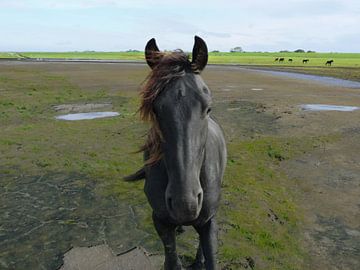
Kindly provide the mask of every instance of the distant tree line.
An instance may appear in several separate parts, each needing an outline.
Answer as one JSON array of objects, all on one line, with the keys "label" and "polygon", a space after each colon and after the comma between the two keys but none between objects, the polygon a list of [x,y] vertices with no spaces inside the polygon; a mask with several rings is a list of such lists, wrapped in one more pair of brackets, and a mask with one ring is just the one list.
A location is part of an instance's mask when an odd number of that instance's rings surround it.
[{"label": "distant tree line", "polygon": [[231,49],[230,48],[230,52],[233,52],[231,53],[236,52],[243,52],[243,51],[242,47],[238,46],[236,47],[235,47]]},{"label": "distant tree line", "polygon": [[[298,53],[306,53],[304,52],[309,53],[315,53],[315,51],[310,50],[306,51],[302,49],[296,49],[298,50],[294,50],[293,52]],[[289,53],[293,51],[285,50],[281,50],[280,53]]]}]

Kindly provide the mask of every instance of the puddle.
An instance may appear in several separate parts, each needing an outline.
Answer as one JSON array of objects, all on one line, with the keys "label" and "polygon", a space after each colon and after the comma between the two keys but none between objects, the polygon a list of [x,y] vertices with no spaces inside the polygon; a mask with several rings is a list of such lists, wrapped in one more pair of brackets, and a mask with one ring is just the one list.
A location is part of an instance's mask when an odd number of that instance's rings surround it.
[{"label": "puddle", "polygon": [[347,112],[354,111],[360,109],[360,107],[352,106],[342,106],[336,105],[318,104],[304,104],[299,106],[306,111],[340,111]]},{"label": "puddle", "polygon": [[250,90],[255,91],[262,91],[264,89],[260,88],[253,88]]},{"label": "puddle", "polygon": [[87,113],[80,113],[61,115],[56,117],[56,119],[61,120],[73,121],[80,120],[95,119],[99,118],[103,118],[119,116],[120,114],[117,112],[91,112]]}]

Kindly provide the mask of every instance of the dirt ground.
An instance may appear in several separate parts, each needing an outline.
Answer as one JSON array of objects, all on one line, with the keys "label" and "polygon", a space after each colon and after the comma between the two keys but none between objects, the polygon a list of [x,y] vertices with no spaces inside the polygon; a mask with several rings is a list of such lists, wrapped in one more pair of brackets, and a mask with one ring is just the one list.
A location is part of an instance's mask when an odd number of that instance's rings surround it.
[{"label": "dirt ground", "polygon": [[284,78],[260,74],[242,69],[228,73],[226,69],[215,68],[208,69],[204,77],[208,84],[215,94],[216,99],[236,99],[261,104],[261,110],[275,116],[276,133],[281,137],[331,135],[338,137],[334,142],[325,142],[315,150],[281,163],[281,168],[293,181],[290,185],[296,192],[299,204],[304,212],[303,230],[304,244],[308,249],[310,257],[309,268],[314,269],[358,269],[360,265],[360,146],[360,110],[353,112],[314,112],[304,111],[299,108],[299,104],[326,104],[356,106],[360,106],[360,89],[352,89],[328,86],[307,81]]},{"label": "dirt ground", "polygon": [[[250,140],[262,137],[271,136],[279,140],[283,138],[299,140],[313,138],[327,138],[313,146],[311,150],[301,151],[290,157],[280,161],[275,170],[285,175],[287,180],[284,184],[291,194],[298,208],[299,224],[299,240],[306,253],[303,269],[355,270],[360,268],[360,153],[360,110],[352,112],[319,112],[303,111],[299,106],[303,104],[323,104],[360,106],[360,90],[327,85],[303,80],[286,78],[235,67],[210,66],[203,72],[203,77],[212,92],[214,101],[214,117],[223,125],[228,143]],[[123,98],[131,98],[136,96],[142,79],[146,77],[148,69],[141,64],[32,63],[10,62],[1,62],[0,67],[2,71],[14,69],[45,71],[54,76],[64,76],[71,83],[89,91],[103,89],[110,95],[121,91]]]}]

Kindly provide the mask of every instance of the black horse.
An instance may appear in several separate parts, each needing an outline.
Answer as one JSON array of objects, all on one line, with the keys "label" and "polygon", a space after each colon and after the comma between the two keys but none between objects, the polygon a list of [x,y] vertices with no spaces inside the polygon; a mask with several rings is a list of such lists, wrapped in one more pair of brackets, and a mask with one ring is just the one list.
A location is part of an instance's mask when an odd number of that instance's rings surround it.
[{"label": "black horse", "polygon": [[285,58],[279,58],[279,62],[284,62]]},{"label": "black horse", "polygon": [[293,62],[293,59],[289,58],[291,59],[288,59],[289,62]]},{"label": "black horse", "polygon": [[335,60],[329,60],[324,64],[327,65],[331,66],[334,61]]},{"label": "black horse", "polygon": [[303,59],[302,63],[305,64],[309,62],[309,59]]},{"label": "black horse", "polygon": [[208,51],[205,42],[195,35],[195,42],[192,54],[192,59],[190,63],[188,55],[180,51],[169,53],[160,53],[154,38],[146,44],[145,53],[147,62],[152,70],[143,88],[140,114],[143,120],[148,120],[152,123],[146,143],[143,147],[145,164],[138,172],[125,178],[130,181],[145,178],[144,191],[153,210],[153,219],[154,225],[163,243],[165,252],[165,261],[164,266],[165,270],[181,269],[181,263],[176,252],[175,229],[181,225],[192,225],[198,233],[200,240],[195,262],[191,267],[195,269],[202,269],[204,262],[207,270],[216,269],[217,237],[217,227],[214,217],[219,205],[221,184],[226,162],[226,147],[224,137],[220,126],[210,117],[212,96],[208,87],[199,75],[207,63],[208,57]]}]

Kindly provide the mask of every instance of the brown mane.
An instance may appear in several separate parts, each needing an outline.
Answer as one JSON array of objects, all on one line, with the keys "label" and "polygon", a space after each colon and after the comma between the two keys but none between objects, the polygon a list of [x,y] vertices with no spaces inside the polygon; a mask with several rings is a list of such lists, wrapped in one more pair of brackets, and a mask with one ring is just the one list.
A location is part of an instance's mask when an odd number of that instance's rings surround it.
[{"label": "brown mane", "polygon": [[155,100],[167,85],[179,78],[184,76],[186,72],[197,72],[192,69],[191,63],[189,60],[189,56],[180,50],[169,53],[153,52],[152,59],[158,59],[159,63],[154,67],[148,76],[140,93],[141,99],[141,103],[139,111],[142,120],[150,122],[151,126],[145,143],[139,151],[147,151],[150,157],[146,160],[146,164],[153,164],[162,158],[162,154],[161,147],[162,137],[156,117],[156,116],[153,110],[153,104]]}]

